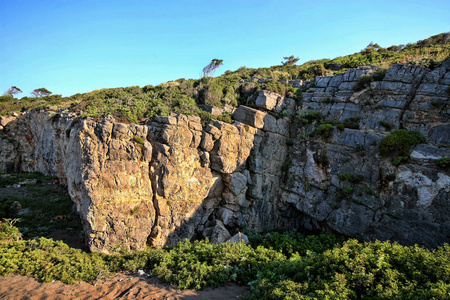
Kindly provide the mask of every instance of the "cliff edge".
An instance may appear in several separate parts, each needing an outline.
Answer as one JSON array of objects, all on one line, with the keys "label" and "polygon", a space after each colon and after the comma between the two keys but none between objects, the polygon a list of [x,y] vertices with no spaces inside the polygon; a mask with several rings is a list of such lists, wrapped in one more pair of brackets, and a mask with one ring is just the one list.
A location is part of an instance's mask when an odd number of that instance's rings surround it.
[{"label": "cliff edge", "polygon": [[[267,91],[260,91],[253,108],[240,106],[234,111],[232,124],[211,120],[203,124],[199,117],[179,114],[165,117],[160,117],[141,125],[119,123],[109,116],[100,120],[80,119],[65,110],[56,112],[36,110],[2,120],[5,132],[0,136],[0,172],[23,171],[37,171],[58,176],[67,187],[82,219],[88,245],[92,251],[110,252],[117,245],[132,250],[144,250],[147,244],[158,247],[172,245],[185,238],[208,238],[213,242],[224,242],[244,227],[257,230],[296,229],[331,231],[365,240],[387,239],[409,245],[417,243],[431,248],[450,241],[450,172],[447,165],[436,163],[450,157],[449,91],[450,81],[450,59],[434,70],[412,65],[393,65],[382,78],[374,78],[377,70],[372,68],[351,69],[335,76],[317,77],[298,101]],[[405,150],[390,147],[390,153],[381,153],[384,138],[416,131],[422,138]]]}]

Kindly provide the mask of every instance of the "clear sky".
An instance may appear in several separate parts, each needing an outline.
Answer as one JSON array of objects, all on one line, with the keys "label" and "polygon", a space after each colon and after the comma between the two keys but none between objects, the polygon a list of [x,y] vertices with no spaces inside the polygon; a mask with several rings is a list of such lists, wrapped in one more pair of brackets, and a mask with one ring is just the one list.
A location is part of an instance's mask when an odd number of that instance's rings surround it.
[{"label": "clear sky", "polygon": [[450,31],[450,0],[364,1],[337,1],[206,0],[202,1],[190,0],[165,1],[139,0],[118,1],[110,0],[0,0],[0,95],[14,84],[25,92],[16,96],[28,96],[33,89],[44,87],[56,94],[67,96],[103,88],[155,84],[180,78],[199,78],[202,70],[213,58],[224,59],[224,64],[215,75],[242,67],[268,67],[279,64],[284,56],[294,55],[300,58],[299,64],[312,59],[332,58],[360,51],[372,41],[384,47],[418,41],[439,33]]}]

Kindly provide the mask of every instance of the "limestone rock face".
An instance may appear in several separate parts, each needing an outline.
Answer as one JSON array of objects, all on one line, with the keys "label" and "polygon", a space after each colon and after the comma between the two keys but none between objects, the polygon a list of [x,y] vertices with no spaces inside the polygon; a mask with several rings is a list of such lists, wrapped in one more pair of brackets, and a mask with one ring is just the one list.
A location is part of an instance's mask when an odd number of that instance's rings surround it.
[{"label": "limestone rock face", "polygon": [[[152,147],[147,141],[147,128],[143,126],[129,125],[114,123],[109,120],[105,120],[101,122],[93,122],[83,121],[75,125],[71,130],[76,142],[75,149],[66,149],[73,158],[68,166],[76,169],[78,165],[82,166],[79,174],[66,173],[68,181],[69,192],[85,219],[84,224],[85,232],[89,237],[88,242],[91,250],[109,251],[109,248],[120,244],[127,249],[134,250],[143,250],[148,237],[151,231],[155,217],[152,186],[149,177],[149,165],[152,155]],[[135,141],[136,137],[140,137],[145,142],[141,143]],[[79,182],[70,181],[75,177],[81,177]]]},{"label": "limestone rock face", "polygon": [[[257,109],[240,105],[233,113],[234,124],[211,120],[202,125],[199,117],[181,115],[161,116],[144,125],[122,124],[109,117],[99,121],[75,119],[75,115],[62,111],[55,113],[35,110],[10,119],[0,134],[0,172],[35,171],[57,175],[66,185],[82,219],[88,245],[92,251],[109,252],[118,245],[131,250],[145,249],[146,244],[157,247],[172,245],[185,238],[208,238],[215,243],[225,242],[245,227],[260,231],[278,229],[302,229],[331,231],[365,240],[388,239],[410,245],[417,243],[431,247],[450,241],[450,172],[435,165],[438,159],[450,156],[449,98],[450,60],[433,70],[419,66],[397,65],[388,70],[382,81],[375,81],[361,91],[353,92],[353,87],[361,75],[373,73],[376,69],[368,68],[352,69],[334,76],[316,77],[313,88],[302,93],[302,100],[296,101],[269,91],[261,91],[256,100]],[[418,130],[428,142],[413,147],[407,161],[395,166],[391,157],[380,157],[380,141],[389,134],[386,122],[394,129]],[[305,116],[312,111],[320,113],[325,121],[335,124],[340,121],[344,126],[334,126],[327,137],[316,132],[320,122],[296,117],[299,110]],[[309,87],[312,83],[294,80],[286,82],[297,87]]]},{"label": "limestone rock face", "polygon": [[[295,129],[291,128],[291,136],[302,137],[294,140],[291,153],[292,163],[285,181],[283,197],[301,213],[301,227],[312,229],[328,229],[365,240],[395,240],[408,245],[419,244],[434,247],[450,240],[450,235],[448,207],[449,203],[449,171],[437,168],[435,163],[438,159],[450,156],[447,132],[449,113],[445,108],[450,96],[446,92],[450,70],[450,61],[446,61],[440,68],[430,70],[420,66],[396,65],[389,69],[383,81],[376,81],[363,91],[354,94],[351,89],[360,75],[374,71],[370,69],[351,71],[331,77],[316,77],[315,91],[303,93],[302,109],[319,111],[326,120],[353,124],[342,130],[334,129],[329,138],[309,135],[316,128],[309,124],[299,126]],[[396,166],[391,163],[393,157],[385,158],[379,156],[379,146],[382,138],[389,134],[380,121],[389,122],[394,130],[400,128],[419,131],[427,140],[427,144],[418,145],[412,149],[408,163]],[[353,182],[342,179],[342,174],[352,175]]]}]

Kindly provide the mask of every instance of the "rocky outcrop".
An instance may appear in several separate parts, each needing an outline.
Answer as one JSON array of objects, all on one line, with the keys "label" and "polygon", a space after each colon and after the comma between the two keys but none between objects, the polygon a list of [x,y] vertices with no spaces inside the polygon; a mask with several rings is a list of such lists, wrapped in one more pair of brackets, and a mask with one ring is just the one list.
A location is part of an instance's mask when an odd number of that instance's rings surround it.
[{"label": "rocky outcrop", "polygon": [[[304,214],[302,228],[321,229],[328,227],[335,231],[365,240],[380,239],[396,240],[409,245],[417,243],[432,247],[450,240],[450,216],[449,211],[450,171],[437,168],[435,163],[437,159],[450,156],[449,141],[448,106],[449,98],[450,60],[434,71],[418,66],[396,65],[387,71],[384,80],[372,82],[368,88],[353,94],[352,87],[360,75],[373,71],[369,69],[352,70],[332,77],[317,77],[315,91],[303,93],[302,111],[318,111],[329,121],[338,121],[350,124],[349,128],[338,130],[335,126],[329,138],[310,135],[317,127],[312,124],[299,124],[291,134],[302,138],[294,140],[291,153],[292,162],[282,194],[285,199]],[[427,139],[427,144],[421,144],[412,149],[409,162],[398,166],[391,164],[392,157],[384,158],[379,155],[380,141],[389,133],[380,120],[389,123],[395,129],[417,130]],[[343,180],[343,173],[354,180]]]},{"label": "rocky outcrop", "polygon": [[[144,249],[147,244],[158,247],[173,244],[185,238],[209,238],[213,243],[226,241],[245,227],[259,230],[302,228],[312,230],[332,231],[366,240],[389,239],[408,244],[417,243],[431,247],[450,241],[450,175],[448,170],[440,169],[434,164],[438,159],[450,156],[448,93],[450,82],[450,61],[432,71],[419,66],[396,65],[387,71],[384,81],[375,81],[359,92],[353,92],[353,87],[361,75],[375,72],[370,68],[351,70],[332,77],[319,77],[304,94],[301,102],[262,90],[255,102],[258,109],[240,106],[233,113],[234,124],[211,120],[203,125],[198,117],[181,115],[158,117],[148,124],[138,125],[117,123],[111,116],[99,121],[78,119],[63,110],[58,113],[35,111],[25,114],[7,124],[0,142],[1,149],[0,170],[7,172],[16,169],[56,174],[66,186],[81,215],[90,250],[108,252],[119,245],[127,249]],[[387,124],[396,129],[418,130],[428,141],[413,148],[408,161],[395,167],[391,158],[379,156],[380,141],[389,134]],[[319,135],[320,115],[324,121],[335,125],[328,135]]]}]

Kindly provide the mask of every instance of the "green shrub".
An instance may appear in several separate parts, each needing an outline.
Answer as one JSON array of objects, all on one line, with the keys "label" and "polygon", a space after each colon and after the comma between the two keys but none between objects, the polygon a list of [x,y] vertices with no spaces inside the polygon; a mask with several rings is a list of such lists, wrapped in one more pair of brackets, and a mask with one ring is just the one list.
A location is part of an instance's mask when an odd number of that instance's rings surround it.
[{"label": "green shrub", "polygon": [[364,146],[360,144],[357,144],[354,151],[359,154],[359,155],[364,157],[366,155]]},{"label": "green shrub", "polygon": [[307,123],[311,121],[317,120],[321,120],[323,118],[322,114],[318,111],[313,110],[311,111],[298,111],[297,114],[297,119],[303,123]]},{"label": "green shrub", "polygon": [[435,100],[437,99],[433,100],[430,102],[431,105],[435,107],[439,107],[440,105],[440,104],[439,100]]},{"label": "green shrub", "polygon": [[445,169],[449,169],[450,167],[450,158],[446,157],[444,158],[439,159],[436,161],[436,165],[440,168]]},{"label": "green shrub", "polygon": [[417,131],[409,131],[404,129],[396,130],[387,136],[382,139],[380,145],[380,154],[383,156],[397,155],[398,156],[408,156],[412,147],[418,144],[426,142],[425,138]]},{"label": "green shrub", "polygon": [[310,192],[312,190],[312,186],[310,182],[305,182],[304,181],[303,186],[305,192]]},{"label": "green shrub", "polygon": [[352,175],[348,173],[343,173],[339,175],[339,180],[342,181],[348,181],[352,183],[358,183],[362,181],[363,180],[363,176],[361,175]]},{"label": "green shrub", "polygon": [[381,68],[377,70],[372,74],[373,81],[382,81],[384,78],[386,74],[387,70],[386,68]]},{"label": "green shrub", "polygon": [[252,231],[245,231],[251,244],[237,243],[210,244],[207,240],[191,242],[186,240],[171,248],[110,255],[95,253],[87,253],[69,247],[64,243],[42,238],[26,241],[12,241],[0,243],[0,275],[18,274],[40,278],[45,282],[59,280],[65,283],[73,283],[81,281],[95,282],[119,271],[151,270],[152,275],[157,276],[163,281],[176,285],[181,289],[191,288],[200,289],[207,286],[216,286],[231,282],[242,284],[249,284],[252,289],[250,299],[363,299],[367,298],[386,299],[446,299],[450,290],[449,268],[450,264],[450,253],[448,244],[431,251],[417,246],[407,247],[387,242],[360,243],[355,240],[348,240],[329,234],[323,234],[316,236],[307,236],[293,231],[281,233],[275,232],[262,234]]},{"label": "green shrub", "polygon": [[355,83],[353,87],[353,91],[356,92],[360,91],[369,86],[370,84],[373,80],[373,78],[371,74],[363,74],[363,76],[362,74],[356,83]]},{"label": "green shrub", "polygon": [[197,289],[201,289],[207,286],[217,286],[222,285],[227,282],[246,283],[255,279],[259,270],[264,268],[266,264],[272,261],[283,261],[286,259],[281,253],[260,246],[255,248],[248,246],[243,243],[227,243],[215,245],[211,244],[206,240],[191,242],[186,240],[179,243],[164,256],[161,261],[153,270],[152,274],[158,276],[162,281],[176,284],[178,288],[183,289],[193,288]]},{"label": "green shrub", "polygon": [[394,126],[390,123],[386,121],[382,120],[379,121],[380,125],[382,125],[387,131],[391,131],[392,130]]},{"label": "green shrub", "polygon": [[275,262],[260,272],[259,278],[250,284],[253,289],[250,299],[446,299],[450,290],[448,271],[450,260],[448,245],[433,251],[418,247],[407,247],[387,242],[360,243],[355,240],[349,240],[340,247],[336,247],[319,254],[303,256],[296,256],[287,261]]},{"label": "green shrub", "polygon": [[250,245],[254,248],[262,246],[282,253],[289,258],[296,254],[303,256],[308,254],[308,252],[321,253],[329,249],[340,246],[341,243],[344,242],[344,238],[331,234],[324,233],[319,235],[305,235],[301,233],[293,231],[279,232],[268,232],[264,234],[257,234],[255,231],[247,230],[243,232],[248,235]]},{"label": "green shrub", "polygon": [[342,188],[341,192],[342,196],[347,197],[351,195],[352,194],[353,194],[354,189],[351,187],[346,187]]},{"label": "green shrub", "polygon": [[350,181],[350,180],[352,177],[352,175],[348,173],[343,173],[339,175],[339,180],[342,181]]},{"label": "green shrub", "polygon": [[392,161],[392,164],[395,166],[397,166],[404,163],[408,163],[410,161],[408,156],[399,156],[395,157]]},{"label": "green shrub", "polygon": [[231,124],[232,123],[232,119],[230,114],[228,113],[224,113],[217,118],[220,121]]},{"label": "green shrub", "polygon": [[285,172],[287,172],[292,165],[292,159],[290,155],[288,154],[286,157],[285,161],[282,167],[282,170]]},{"label": "green shrub", "polygon": [[13,225],[19,221],[19,219],[12,219],[4,218],[3,221],[0,221],[0,243],[3,242],[16,241],[20,240],[22,236],[19,230]]},{"label": "green shrub", "polygon": [[0,275],[5,276],[14,273],[25,275],[33,275],[41,279],[45,282],[50,282],[54,280],[59,280],[65,283],[74,283],[80,280],[94,282],[101,272],[107,273],[108,268],[101,255],[94,253],[90,255],[77,249],[70,248],[62,242],[55,242],[52,240],[41,238],[36,240],[12,242],[4,244],[0,248]]},{"label": "green shrub", "polygon": [[317,134],[323,136],[321,137],[327,138],[329,137],[334,127],[332,124],[321,124],[316,130],[316,132]]},{"label": "green shrub", "polygon": [[359,126],[360,120],[362,118],[358,117],[354,117],[350,118],[346,118],[343,122],[343,124],[345,128],[354,129],[358,129],[361,127]]}]

